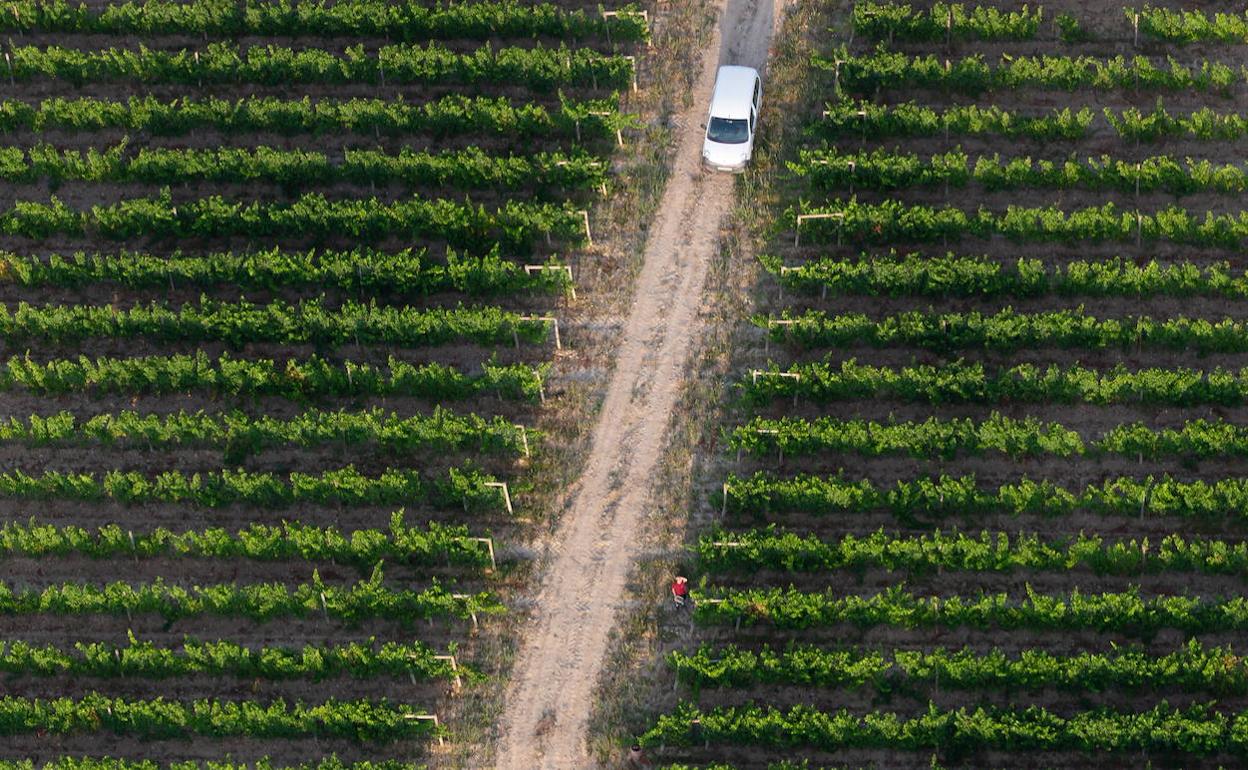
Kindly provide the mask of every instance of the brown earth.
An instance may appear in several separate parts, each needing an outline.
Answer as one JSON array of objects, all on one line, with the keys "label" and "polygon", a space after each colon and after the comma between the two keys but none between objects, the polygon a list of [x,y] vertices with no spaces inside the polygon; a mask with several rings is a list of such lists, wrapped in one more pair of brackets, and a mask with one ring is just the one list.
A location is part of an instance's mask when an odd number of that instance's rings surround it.
[{"label": "brown earth", "polygon": [[503,716],[496,768],[583,768],[590,764],[586,743],[588,718],[606,657],[610,632],[625,595],[625,583],[640,555],[639,535],[647,517],[649,492],[690,357],[699,336],[704,281],[718,249],[720,221],[733,204],[731,178],[705,175],[700,169],[701,122],[719,63],[742,63],[762,68],[778,13],[775,2],[731,0],[722,12],[718,59],[706,57],[692,104],[676,119],[680,129],[677,158],[647,242],[636,297],[619,342],[616,365],[597,423],[584,472],[575,486],[558,530],[533,615],[532,626],[519,652]]}]

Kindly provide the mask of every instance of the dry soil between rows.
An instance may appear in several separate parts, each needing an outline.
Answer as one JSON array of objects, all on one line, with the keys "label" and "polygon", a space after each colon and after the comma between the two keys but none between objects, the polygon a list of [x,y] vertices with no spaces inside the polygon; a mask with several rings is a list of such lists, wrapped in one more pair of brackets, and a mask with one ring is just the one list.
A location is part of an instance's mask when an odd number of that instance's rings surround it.
[{"label": "dry soil between rows", "polygon": [[504,711],[496,765],[500,770],[577,769],[593,766],[587,750],[587,723],[608,650],[609,635],[626,595],[626,580],[638,557],[640,536],[649,511],[650,487],[689,362],[701,333],[700,313],[706,276],[718,249],[721,220],[732,210],[733,179],[725,175],[703,175],[700,164],[703,122],[718,64],[742,64],[763,69],[778,16],[779,0],[728,0],[725,8],[721,1],[721,23],[708,50],[720,54],[706,56],[691,107],[680,114],[677,157],[645,247],[644,262],[584,471],[574,488],[555,537],[555,550],[541,584],[532,621],[520,649]]}]

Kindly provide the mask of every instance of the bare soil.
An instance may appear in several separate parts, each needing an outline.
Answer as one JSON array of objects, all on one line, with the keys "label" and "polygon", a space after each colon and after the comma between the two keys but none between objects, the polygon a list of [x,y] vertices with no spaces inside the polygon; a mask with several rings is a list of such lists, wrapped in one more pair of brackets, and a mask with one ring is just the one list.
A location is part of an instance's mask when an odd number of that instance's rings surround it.
[{"label": "bare soil", "polygon": [[731,0],[723,11],[719,36],[720,57],[706,56],[691,106],[679,116],[680,138],[673,173],[664,192],[657,219],[650,227],[635,298],[618,343],[614,371],[597,422],[584,471],[574,488],[555,536],[530,627],[520,650],[500,727],[502,733],[495,767],[502,769],[583,768],[591,764],[586,744],[588,720],[606,657],[610,632],[621,607],[627,580],[640,554],[639,536],[646,520],[650,489],[689,359],[700,336],[700,312],[705,278],[718,249],[720,221],[732,207],[732,179],[704,174],[700,166],[701,122],[719,63],[741,63],[763,68],[777,15],[774,3]]}]

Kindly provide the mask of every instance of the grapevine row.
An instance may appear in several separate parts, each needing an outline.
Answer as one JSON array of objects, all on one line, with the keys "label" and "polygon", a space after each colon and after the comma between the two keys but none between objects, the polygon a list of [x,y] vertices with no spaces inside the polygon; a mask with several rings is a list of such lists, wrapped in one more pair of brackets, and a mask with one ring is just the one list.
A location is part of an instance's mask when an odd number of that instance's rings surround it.
[{"label": "grapevine row", "polygon": [[196,558],[332,562],[369,570],[384,559],[407,565],[452,565],[462,568],[484,568],[491,565],[488,551],[470,537],[467,526],[431,523],[421,528],[405,524],[403,510],[392,513],[389,529],[360,529],[345,533],[338,528],[284,521],[281,525],[252,523],[234,533],[218,527],[177,532],[161,527],[135,534],[116,524],[106,524],[93,531],[72,525],[58,527],[50,524],[6,522],[0,529],[0,555],[38,559],[53,556],[81,555],[93,559],[128,558]]},{"label": "grapevine row", "polygon": [[422,770],[422,766],[397,760],[377,760],[346,763],[340,760],[334,755],[320,759],[313,763],[302,763],[295,765],[276,764],[266,756],[253,762],[207,761],[174,761],[162,764],[150,759],[132,759],[122,758],[60,755],[39,764],[29,759],[11,760],[0,759],[0,770]]},{"label": "grapevine row", "polygon": [[567,290],[571,279],[559,263],[547,262],[540,271],[526,271],[523,266],[503,257],[497,245],[481,257],[448,250],[444,261],[433,258],[424,250],[404,249],[393,253],[364,248],[347,251],[323,250],[291,251],[279,248],[238,252],[219,252],[197,255],[176,251],[168,256],[142,252],[52,254],[46,257],[0,251],[0,281],[31,287],[77,287],[106,282],[133,288],[164,288],[175,283],[203,288],[226,285],[246,289],[270,290],[279,288],[336,289],[346,293],[417,295],[456,292],[479,296]]},{"label": "grapevine row", "polygon": [[1129,8],[1123,9],[1129,24],[1138,25],[1139,34],[1168,43],[1180,45],[1197,42],[1214,42],[1234,44],[1248,43],[1248,13],[1239,14],[1220,12],[1209,14],[1201,10],[1176,9],[1146,6],[1140,10]]},{"label": "grapevine row", "polygon": [[979,54],[952,60],[932,55],[911,55],[881,48],[868,55],[854,56],[843,49],[832,58],[816,55],[811,59],[815,67],[838,72],[840,86],[853,94],[866,95],[881,89],[893,90],[922,88],[939,89],[959,94],[978,95],[994,90],[1031,88],[1066,91],[1128,89],[1134,91],[1190,91],[1227,93],[1248,79],[1248,70],[1237,70],[1219,61],[1201,60],[1198,65],[1186,65],[1171,57],[1157,63],[1145,56],[1102,58],[1086,56],[1003,56],[994,64],[990,64]]},{"label": "grapevine row", "polygon": [[379,2],[375,0],[340,0],[331,4],[320,0],[279,5],[253,0],[237,3],[200,0],[184,3],[159,0],[110,4],[99,10],[69,4],[69,0],[12,0],[0,18],[0,30],[12,32],[95,33],[142,35],[209,35],[230,37],[263,36],[389,37],[402,40],[441,39],[478,39],[539,36],[562,38],[608,37],[620,42],[645,41],[648,31],[643,17],[626,7],[616,16],[603,18],[580,10],[568,10],[547,2],[524,5],[511,0],[497,0],[432,7],[415,2]]},{"label": "grapevine row", "polygon": [[396,154],[379,150],[343,149],[341,161],[333,162],[324,151],[274,149],[265,145],[243,148],[184,149],[142,148],[130,153],[125,141],[103,150],[60,150],[49,144],[39,144],[27,150],[17,147],[0,148],[0,180],[25,183],[75,180],[101,182],[171,184],[201,181],[228,183],[270,182],[289,188],[332,184],[342,182],[362,185],[400,183],[410,186],[481,188],[520,190],[531,188],[596,188],[605,182],[605,163],[584,153],[540,153],[533,155],[491,155],[476,147],[436,152],[402,149]]},{"label": "grapevine row", "polygon": [[755,455],[778,453],[788,456],[813,454],[820,452],[851,452],[870,457],[901,455],[926,459],[952,459],[963,453],[977,455],[1000,453],[1015,458],[1043,456],[1075,457],[1114,454],[1140,459],[1173,456],[1204,458],[1223,457],[1248,458],[1248,428],[1226,421],[1199,419],[1185,421],[1181,427],[1156,429],[1139,422],[1119,425],[1087,441],[1076,431],[1057,423],[1042,422],[1030,416],[1020,421],[994,411],[984,420],[930,417],[923,421],[878,421],[822,417],[812,420],[797,418],[773,419],[758,417],[733,429],[729,437],[729,448]]},{"label": "grapevine row", "polygon": [[934,686],[953,690],[1040,691],[1050,688],[1068,692],[1104,692],[1177,689],[1186,692],[1208,692],[1223,696],[1248,695],[1248,662],[1228,647],[1206,647],[1194,639],[1176,651],[1154,656],[1140,650],[1116,647],[1109,653],[1081,652],[1062,656],[1035,648],[1011,655],[997,649],[984,653],[971,649],[920,651],[895,650],[887,654],[872,650],[838,649],[800,645],[781,650],[765,647],[757,651],[730,646],[718,649],[704,646],[693,652],[673,651],[667,659],[679,680],[695,688],[773,686],[872,688],[882,694]]},{"label": "grapevine row", "polygon": [[1187,158],[1183,164],[1170,156],[1150,156],[1134,162],[1113,159],[1106,155],[1081,161],[1072,158],[1062,162],[1043,159],[1034,160],[1029,156],[1001,158],[999,154],[971,158],[959,149],[923,159],[914,154],[900,154],[881,149],[870,152],[843,153],[833,150],[801,150],[799,161],[788,163],[792,171],[810,179],[811,185],[824,190],[851,188],[894,190],[911,187],[945,185],[963,189],[973,182],[989,191],[1012,190],[1024,188],[1086,189],[1099,191],[1138,192],[1162,191],[1177,196],[1199,192],[1242,193],[1248,190],[1248,172],[1239,164],[1215,165],[1212,161]]},{"label": "grapevine row", "polygon": [[971,135],[998,134],[1003,136],[1047,140],[1078,140],[1086,136],[1093,119],[1093,112],[1086,107],[1074,112],[1069,107],[1037,115],[1025,115],[1005,110],[998,106],[956,105],[940,110],[914,102],[883,104],[869,100],[840,100],[826,105],[821,118],[810,127],[812,133],[829,138],[846,136],[879,137],[896,136]]},{"label": "grapevine row", "polygon": [[1070,243],[1116,241],[1168,241],[1192,246],[1240,249],[1248,235],[1248,212],[1215,214],[1211,211],[1198,212],[1174,206],[1150,212],[1122,208],[1110,202],[1100,206],[1068,211],[1055,206],[1031,207],[1011,205],[1002,213],[981,208],[973,212],[952,206],[909,205],[893,198],[877,203],[860,203],[855,196],[847,200],[836,199],[824,206],[806,208],[799,212],[791,208],[781,221],[796,228],[796,215],[829,214],[833,216],[804,222],[799,235],[808,242],[827,243],[843,237],[860,243],[931,242],[971,237],[989,238],[997,234],[1015,242],[1055,242]]},{"label": "grapevine row", "polygon": [[806,629],[846,623],[862,628],[889,626],[909,628],[972,628],[984,630],[1091,631],[1147,638],[1166,628],[1192,634],[1242,631],[1248,627],[1248,600],[1238,597],[1224,599],[1174,595],[1143,598],[1135,589],[1124,592],[1084,593],[1075,588],[1069,595],[1038,594],[1028,587],[1024,597],[1012,597],[1005,593],[982,593],[972,596],[949,594],[920,597],[896,586],[870,596],[802,592],[793,588],[766,588],[694,592],[695,618],[705,626],[735,623],[766,624],[781,629]]},{"label": "grapevine row", "polygon": [[422,502],[441,507],[463,506],[472,510],[496,510],[504,504],[501,492],[490,485],[494,477],[471,469],[451,468],[447,479],[428,478],[419,471],[390,468],[375,476],[366,476],[350,465],[314,474],[295,472],[287,474],[224,469],[219,472],[193,473],[171,470],[152,476],[136,471],[110,471],[106,473],[45,471],[34,476],[18,469],[0,473],[0,497],[33,500],[113,501],[126,504],[161,503],[182,503],[208,509],[242,504],[268,509],[286,508],[297,505],[388,506]]},{"label": "grapevine row", "polygon": [[1101,536],[1080,535],[1071,539],[1044,541],[1037,535],[1020,534],[1012,540],[1006,533],[981,532],[977,537],[960,532],[898,537],[880,530],[865,536],[847,534],[833,541],[771,529],[740,532],[718,532],[703,536],[695,548],[700,569],[710,572],[738,572],[751,575],[766,570],[794,573],[820,573],[839,570],[861,572],[874,568],[920,576],[945,571],[960,572],[1070,571],[1083,568],[1099,575],[1136,576],[1145,574],[1178,573],[1225,575],[1248,578],[1248,544],[1215,539],[1185,539],[1173,533],[1151,548],[1148,539],[1106,542]]},{"label": "grapevine row", "polygon": [[371,700],[343,701],[331,700],[317,704],[246,700],[136,700],[110,697],[91,691],[79,697],[44,698],[0,697],[0,735],[109,733],[130,736],[140,740],[185,739],[196,735],[213,737],[242,736],[257,738],[338,738],[360,743],[383,743],[429,736],[441,731],[432,721],[408,718],[426,711],[410,705]]},{"label": "grapevine row", "polygon": [[1056,516],[1084,512],[1108,516],[1165,516],[1248,519],[1248,478],[1223,478],[1213,482],[1175,480],[1168,475],[1141,478],[1111,477],[1100,483],[1072,489],[1046,479],[1037,481],[1029,478],[996,486],[980,486],[973,475],[932,477],[897,481],[890,487],[879,487],[867,479],[850,481],[840,476],[799,475],[787,478],[760,471],[748,477],[727,476],[725,508],[735,513],[800,512],[821,515],[886,511],[901,519],[999,514]]},{"label": "grapevine row", "polygon": [[[1004,353],[1049,347],[1087,350],[1149,348],[1206,353],[1248,353],[1248,325],[1229,317],[1216,320],[1178,316],[1158,320],[1148,315],[1101,319],[1090,315],[1080,308],[1021,314],[1009,307],[989,315],[977,311],[965,312],[908,311],[873,319],[862,313],[829,314],[820,310],[808,310],[796,315],[786,310],[781,321],[757,316],[753,322],[767,331],[771,340],[809,349],[862,345],[879,348],[908,347],[946,353],[957,350],[980,349]],[[4,315],[0,312],[0,330],[4,329]]]},{"label": "grapevine row", "polygon": [[[1094,115],[1088,107],[1075,111],[1068,107],[1034,115],[1008,111],[997,106],[959,105],[938,109],[912,102],[884,104],[863,100],[845,100],[827,104],[822,119],[810,127],[812,133],[831,139],[842,137],[864,137],[962,135],[996,135],[1045,141],[1058,140],[1074,141],[1088,137]],[[1122,139],[1132,141],[1156,141],[1171,138],[1223,141],[1234,141],[1248,136],[1248,117],[1234,113],[1220,113],[1206,106],[1187,114],[1172,115],[1159,100],[1149,112],[1130,107],[1119,112],[1104,107],[1103,114],[1108,124]]]},{"label": "grapevine row", "polygon": [[436,363],[416,365],[391,357],[385,366],[347,361],[340,364],[315,356],[304,360],[238,359],[225,354],[215,358],[200,350],[192,355],[150,356],[143,357],[54,359],[40,362],[28,356],[8,358],[0,372],[0,391],[21,389],[40,394],[86,393],[91,394],[158,395],[202,390],[216,395],[249,397],[273,395],[301,401],[346,396],[409,396],[434,400],[464,399],[487,395],[535,402],[541,396],[545,367],[485,363],[480,374],[469,374],[452,367]]},{"label": "grapevine row", "polygon": [[340,676],[362,679],[409,676],[423,680],[448,679],[465,670],[459,665],[453,670],[449,661],[423,642],[346,643],[329,645],[310,644],[299,647],[265,646],[252,649],[229,640],[206,642],[188,638],[177,646],[161,646],[137,639],[131,631],[128,644],[121,645],[104,642],[76,642],[72,649],[50,645],[38,646],[20,640],[0,641],[0,670],[11,675],[59,676],[166,680],[191,676],[224,676],[275,681],[297,679],[317,681]]},{"label": "grapevine row", "polygon": [[388,203],[375,198],[328,201],[321,193],[306,193],[292,203],[230,201],[217,194],[174,205],[167,187],[157,197],[137,197],[85,210],[71,209],[53,195],[48,203],[19,200],[8,210],[0,211],[0,234],[43,240],[59,234],[82,236],[90,232],[112,240],[140,238],[216,238],[234,236],[257,238],[312,238],[347,237],[355,241],[375,242],[387,238],[443,238],[455,246],[481,246],[482,242],[498,238],[510,249],[528,249],[539,235],[550,235],[575,243],[585,238],[583,219],[575,212],[552,204],[510,199],[491,213],[482,206],[442,199],[407,198]]},{"label": "grapevine row", "polygon": [[1099,708],[1064,717],[1037,706],[1020,709],[985,707],[944,710],[931,703],[920,715],[911,717],[877,711],[859,715],[843,710],[830,714],[802,704],[786,710],[754,705],[722,707],[703,712],[691,704],[680,704],[673,713],[661,715],[654,726],[640,738],[646,746],[671,745],[731,744],[790,751],[796,746],[809,746],[829,750],[840,749],[937,750],[953,752],[997,751],[1083,751],[1090,758],[1102,752],[1180,752],[1189,756],[1248,753],[1248,713],[1222,713],[1203,705],[1180,710],[1164,704],[1142,712],[1122,712]]},{"label": "grapevine row", "polygon": [[1035,403],[1144,404],[1184,406],[1206,404],[1230,406],[1248,403],[1248,369],[1236,371],[1219,368],[1207,371],[1184,368],[1149,368],[1132,371],[1121,365],[1108,370],[1052,365],[1044,369],[1031,364],[989,368],[978,362],[949,361],[938,366],[923,364],[896,368],[861,365],[851,360],[838,364],[824,363],[796,364],[784,371],[776,367],[754,373],[741,384],[743,394],[749,402],[760,404],[783,398],[803,397],[819,403],[867,399],[889,399],[915,403]]},{"label": "grapevine row", "polygon": [[254,417],[240,411],[213,413],[181,411],[167,414],[142,413],[126,410],[116,413],[100,413],[81,421],[67,410],[45,416],[0,418],[0,441],[20,442],[29,446],[54,445],[91,446],[131,445],[164,450],[185,446],[222,448],[230,464],[276,446],[313,447],[328,444],[343,446],[373,445],[392,453],[473,451],[485,454],[518,454],[527,446],[524,428],[497,416],[489,420],[474,414],[459,415],[438,405],[431,415],[416,414],[405,418],[377,407],[362,411],[334,411],[310,410],[286,419],[267,415]]},{"label": "grapevine row", "polygon": [[628,119],[619,115],[616,99],[575,102],[561,99],[557,109],[531,102],[514,103],[507,98],[451,94],[421,103],[369,98],[335,99],[289,99],[267,96],[250,96],[234,100],[208,96],[161,100],[151,95],[118,101],[91,97],[46,99],[33,104],[17,100],[0,100],[0,130],[92,132],[112,128],[148,132],[157,136],[184,136],[203,130],[218,130],[230,135],[269,132],[287,136],[310,134],[335,136],[345,133],[397,136],[424,133],[440,138],[465,134],[499,135],[523,139],[583,137],[587,139],[611,137]]},{"label": "grapevine row", "polygon": [[1022,298],[1049,295],[1103,297],[1204,296],[1248,300],[1248,271],[1235,271],[1228,261],[1202,265],[1187,261],[1148,261],[1141,264],[1119,257],[1096,261],[1074,260],[1066,264],[1047,264],[1040,259],[1020,258],[1011,265],[984,255],[894,253],[865,255],[853,260],[822,256],[793,267],[783,267],[783,259],[773,256],[759,257],[768,270],[776,275],[786,289],[807,292],[824,291],[835,296],[950,297],[991,298],[1009,296]]},{"label": "grapevine row", "polygon": [[259,305],[246,301],[224,302],[205,297],[196,305],[188,304],[172,307],[161,301],[121,310],[113,306],[69,305],[32,306],[22,301],[14,310],[0,304],[0,335],[7,341],[43,340],[58,344],[79,342],[89,338],[123,338],[144,337],[173,341],[222,341],[236,348],[251,342],[332,345],[355,343],[418,347],[467,342],[487,346],[519,343],[541,344],[549,336],[550,324],[492,306],[445,309],[379,305],[373,299],[366,304],[351,299],[334,308],[319,300],[302,300],[294,304],[278,300]]},{"label": "grapevine row", "polygon": [[203,50],[183,49],[175,51],[116,48],[82,50],[60,46],[15,46],[10,49],[12,78],[25,81],[41,78],[61,79],[79,87],[95,83],[126,80],[150,84],[241,84],[284,85],[291,84],[406,83],[502,86],[515,85],[549,93],[559,87],[625,89],[632,83],[633,65],[629,59],[585,48],[505,47],[495,50],[491,44],[469,53],[457,53],[435,42],[425,46],[406,44],[383,45],[372,54],[359,44],[347,47],[342,55],[330,50],[272,45],[246,47],[220,42],[208,44]]},{"label": "grapevine row", "polygon": [[74,615],[97,614],[126,615],[145,613],[157,615],[166,621],[203,616],[240,617],[259,622],[296,618],[328,618],[354,625],[368,619],[383,619],[408,624],[417,619],[450,618],[466,619],[474,614],[501,613],[505,609],[489,594],[454,595],[438,585],[423,590],[386,588],[379,567],[371,577],[347,588],[324,584],[315,573],[312,581],[291,587],[280,583],[212,584],[184,587],[165,583],[162,579],[137,585],[123,580],[102,585],[72,583],[17,590],[0,581],[0,615],[25,616],[41,614]]},{"label": "grapevine row", "polygon": [[852,19],[855,34],[867,39],[897,41],[926,42],[943,42],[947,40],[1031,40],[1035,38],[1043,17],[1043,7],[1037,7],[1033,12],[1026,4],[1018,11],[1003,11],[995,7],[979,5],[966,6],[961,3],[934,2],[927,10],[913,10],[910,5],[867,0],[854,3]]}]

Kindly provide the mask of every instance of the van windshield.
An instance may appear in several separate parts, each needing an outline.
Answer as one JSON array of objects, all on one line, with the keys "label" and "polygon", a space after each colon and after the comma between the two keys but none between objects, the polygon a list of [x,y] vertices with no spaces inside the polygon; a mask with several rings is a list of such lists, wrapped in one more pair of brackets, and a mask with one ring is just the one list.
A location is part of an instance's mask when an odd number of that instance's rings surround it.
[{"label": "van windshield", "polygon": [[747,142],[749,137],[748,121],[744,119],[728,119],[712,117],[708,125],[707,138],[713,142],[725,144],[738,144]]}]

